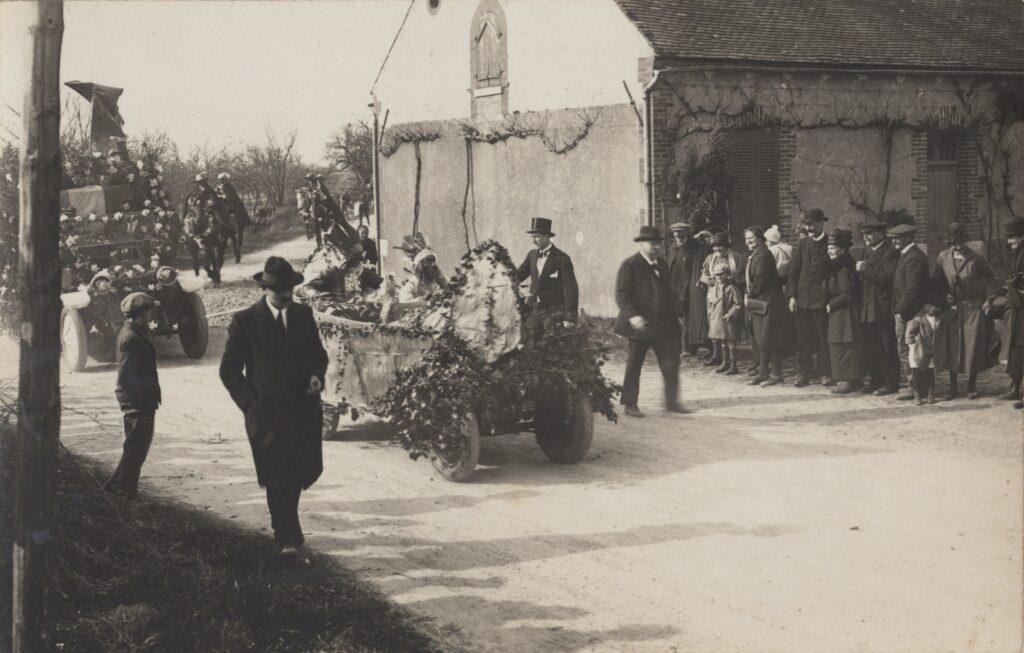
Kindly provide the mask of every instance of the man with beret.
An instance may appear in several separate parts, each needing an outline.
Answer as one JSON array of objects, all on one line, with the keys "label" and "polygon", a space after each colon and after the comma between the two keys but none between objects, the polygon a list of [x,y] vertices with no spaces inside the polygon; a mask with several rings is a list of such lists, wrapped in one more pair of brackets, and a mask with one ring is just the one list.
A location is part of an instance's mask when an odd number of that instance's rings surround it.
[{"label": "man with beret", "polygon": [[[1007,309],[1004,318],[1008,327],[1007,372],[1011,380],[1011,388],[1000,398],[1014,401],[1014,407],[1018,409],[1024,408],[1024,396],[1022,396],[1022,381],[1024,381],[1024,217],[1013,216],[1006,224],[1004,229],[1010,254],[1008,276],[1006,283],[999,288],[997,294],[1006,298]],[[985,310],[987,313],[993,311],[993,301],[987,301]]]},{"label": "man with beret", "polygon": [[555,320],[575,322],[578,314],[578,287],[571,258],[551,243],[551,238],[555,235],[552,231],[552,220],[535,216],[527,233],[531,235],[536,249],[531,250],[516,272],[517,284],[530,279],[528,306],[531,310],[524,326],[526,339],[531,340],[541,337],[545,329],[550,327]]},{"label": "man with beret", "polygon": [[160,304],[144,293],[136,292],[127,295],[121,302],[121,310],[127,317],[117,337],[116,348],[117,377],[115,395],[122,411],[125,434],[122,456],[114,473],[105,487],[108,491],[122,494],[129,499],[136,499],[140,474],[153,438],[155,413],[161,402],[161,391],[158,378],[155,349],[148,334],[153,309]]},{"label": "man with beret", "polygon": [[663,378],[666,411],[680,413],[689,413],[678,400],[678,380],[681,337],[678,300],[671,287],[667,265],[660,255],[663,237],[656,227],[643,225],[634,241],[638,243],[639,252],[626,259],[619,268],[616,283],[616,301],[619,311],[614,330],[615,334],[628,338],[628,348],[625,375],[620,401],[626,415],[641,418],[645,416],[638,406],[640,374],[648,348],[654,349]]},{"label": "man with beret", "polygon": [[[915,243],[915,226],[902,223],[887,230],[887,236],[892,239],[899,256],[894,272],[893,283],[893,310],[897,345],[903,373],[908,379],[910,375],[909,356],[909,347],[906,341],[906,326],[924,306],[926,296],[930,287],[930,276],[927,255]],[[912,388],[907,387],[906,391],[896,397],[900,400],[913,400],[914,396]]]},{"label": "man with beret", "polygon": [[882,396],[897,393],[899,388],[900,363],[893,309],[892,288],[895,271],[900,255],[886,236],[888,225],[884,222],[869,222],[861,228],[866,248],[864,260],[857,262],[856,268],[861,277],[862,296],[861,327],[862,358],[870,377],[870,383],[863,388],[862,392]]},{"label": "man with beret", "polygon": [[220,366],[220,377],[235,403],[242,411],[260,486],[265,488],[274,536],[283,556],[296,554],[305,542],[297,513],[301,491],[309,488],[322,474],[322,408],[320,396],[328,363],[311,307],[292,302],[293,288],[304,280],[285,259],[271,256],[254,279],[264,289],[264,297],[234,316],[228,330],[228,338]]},{"label": "man with beret", "polygon": [[799,374],[796,387],[808,386],[813,371],[815,357],[823,386],[836,385],[831,376],[829,348],[827,343],[828,319],[825,308],[827,303],[827,287],[830,267],[824,225],[828,219],[821,209],[811,209],[804,214],[803,223],[809,235],[798,242],[790,262],[789,276],[786,286],[790,312],[795,314],[799,352],[798,360]]},{"label": "man with beret", "polygon": [[241,252],[245,228],[252,223],[251,219],[245,206],[237,191],[231,182],[228,172],[221,172],[218,176],[217,194],[225,203],[231,216],[231,223],[228,227],[228,239],[232,241],[236,264],[241,262]]}]

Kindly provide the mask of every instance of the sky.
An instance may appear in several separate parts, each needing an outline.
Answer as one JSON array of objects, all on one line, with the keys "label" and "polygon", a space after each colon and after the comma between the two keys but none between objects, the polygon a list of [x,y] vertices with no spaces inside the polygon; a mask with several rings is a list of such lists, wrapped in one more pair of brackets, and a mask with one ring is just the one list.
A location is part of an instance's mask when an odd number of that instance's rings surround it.
[{"label": "sky", "polygon": [[[61,81],[78,80],[125,88],[119,105],[129,138],[154,130],[166,132],[184,153],[195,147],[220,148],[264,139],[267,129],[278,135],[297,130],[296,148],[306,162],[323,163],[323,147],[332,132],[351,121],[372,118],[368,108],[370,87],[411,0],[222,0],[195,2],[165,0],[119,1],[69,0],[65,2]],[[34,3],[17,0],[0,0],[0,139],[20,130],[20,120],[11,108],[21,112],[27,82]]]}]

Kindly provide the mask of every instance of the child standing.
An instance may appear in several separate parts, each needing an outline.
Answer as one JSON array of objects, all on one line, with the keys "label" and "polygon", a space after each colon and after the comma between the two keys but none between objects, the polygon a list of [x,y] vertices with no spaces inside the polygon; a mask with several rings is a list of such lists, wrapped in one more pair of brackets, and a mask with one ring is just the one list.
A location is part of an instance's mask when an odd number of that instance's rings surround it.
[{"label": "child standing", "polygon": [[731,270],[724,261],[717,261],[712,271],[716,280],[715,285],[709,287],[707,297],[709,328],[709,337],[713,343],[716,356],[721,354],[722,363],[714,372],[730,375],[738,375],[737,358],[737,342],[743,334],[742,310],[743,302],[742,293],[733,280]]},{"label": "child standing", "polygon": [[907,324],[906,339],[909,349],[909,361],[911,369],[911,383],[917,405],[934,404],[935,373],[948,368],[951,360],[950,351],[953,344],[949,326],[953,313],[947,306],[945,298],[940,292],[932,292],[920,312]]}]

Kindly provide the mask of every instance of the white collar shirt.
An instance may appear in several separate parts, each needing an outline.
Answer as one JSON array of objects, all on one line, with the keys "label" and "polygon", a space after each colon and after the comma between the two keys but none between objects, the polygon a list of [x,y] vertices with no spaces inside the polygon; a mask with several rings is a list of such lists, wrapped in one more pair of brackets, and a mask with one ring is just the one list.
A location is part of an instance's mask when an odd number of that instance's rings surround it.
[{"label": "white collar shirt", "polygon": [[811,238],[816,242],[821,242],[826,236],[826,235],[823,229],[822,233],[817,236]]},{"label": "white collar shirt", "polygon": [[273,318],[275,322],[277,321],[279,312],[281,315],[286,330],[288,325],[287,311],[287,307],[284,309],[279,309],[274,306],[271,301],[269,297],[266,298],[266,303],[270,310]]},{"label": "white collar shirt", "polygon": [[911,243],[901,249],[901,255],[904,255],[912,249],[915,245],[915,243]]},{"label": "white collar shirt", "polygon": [[553,245],[549,244],[546,248],[542,249],[538,249],[537,259],[542,259],[546,258],[550,253]]}]

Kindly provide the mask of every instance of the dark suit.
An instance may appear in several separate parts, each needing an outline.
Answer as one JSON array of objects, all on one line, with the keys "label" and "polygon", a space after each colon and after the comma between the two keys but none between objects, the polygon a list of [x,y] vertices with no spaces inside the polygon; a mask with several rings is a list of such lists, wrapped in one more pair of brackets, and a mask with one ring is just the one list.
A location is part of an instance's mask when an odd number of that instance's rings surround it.
[{"label": "dark suit", "polygon": [[828,285],[828,311],[829,319],[828,340],[831,358],[831,369],[835,380],[851,383],[859,383],[861,376],[857,347],[860,341],[860,319],[862,295],[855,269],[856,263],[849,253],[845,253],[832,262],[832,269]]},{"label": "dark suit", "polygon": [[801,377],[808,377],[812,374],[813,360],[816,354],[818,371],[825,377],[831,376],[829,348],[827,342],[828,320],[825,310],[830,265],[827,253],[827,238],[823,235],[819,240],[809,237],[800,240],[794,248],[789,270],[789,278],[785,288],[788,296],[796,299],[796,321],[799,350],[798,362]]},{"label": "dark suit", "polygon": [[564,315],[564,319],[576,321],[578,312],[578,287],[571,258],[552,244],[543,260],[539,265],[539,250],[533,249],[516,271],[516,280],[520,283],[530,278],[530,298],[528,304],[531,310],[525,325],[528,339],[540,337],[548,323],[557,316]]},{"label": "dark suit", "polygon": [[360,243],[363,249],[364,260],[373,265],[376,265],[379,259],[379,256],[375,241],[371,238],[361,239]]},{"label": "dark suit", "polygon": [[276,322],[265,297],[234,316],[228,331],[228,339],[220,366],[220,377],[235,403],[243,411],[259,484],[267,488],[268,504],[278,544],[301,544],[303,540],[297,510],[299,493],[313,484],[322,473],[322,407],[319,395],[308,392],[311,377],[316,376],[323,383],[328,361],[311,308],[301,304],[291,303],[285,308],[287,328],[284,332]]},{"label": "dark suit", "polygon": [[930,276],[927,255],[915,245],[912,245],[906,253],[901,253],[894,271],[893,284],[893,311],[898,351],[905,374],[909,376],[909,348],[905,341],[906,325],[923,307],[930,282]]},{"label": "dark suit", "polygon": [[862,283],[862,342],[862,359],[870,376],[872,385],[892,389],[899,386],[900,360],[893,315],[892,287],[899,254],[890,240],[885,240],[875,248],[868,248],[861,273]]},{"label": "dark suit", "polygon": [[153,438],[155,413],[161,402],[161,391],[158,378],[155,349],[145,328],[127,320],[118,334],[116,345],[117,378],[115,394],[123,414],[125,437],[122,456],[112,477],[105,486],[110,490],[118,491],[130,498],[136,497],[140,473]]},{"label": "dark suit", "polygon": [[232,240],[236,262],[240,261],[245,228],[251,224],[251,219],[245,206],[237,191],[229,181],[221,181],[217,189],[219,195],[227,205],[232,219],[232,224],[226,226],[228,240]]},{"label": "dark suit", "polygon": [[[654,348],[663,377],[666,404],[674,404],[678,398],[678,381],[680,348],[679,303],[670,283],[667,264],[659,257],[653,267],[639,252],[624,261],[619,268],[616,284],[616,300],[619,310],[614,332],[629,339],[629,345],[621,399],[622,405],[635,407],[638,399],[640,374],[648,348]],[[642,316],[647,323],[645,330],[638,330],[630,324],[630,318]]]}]

